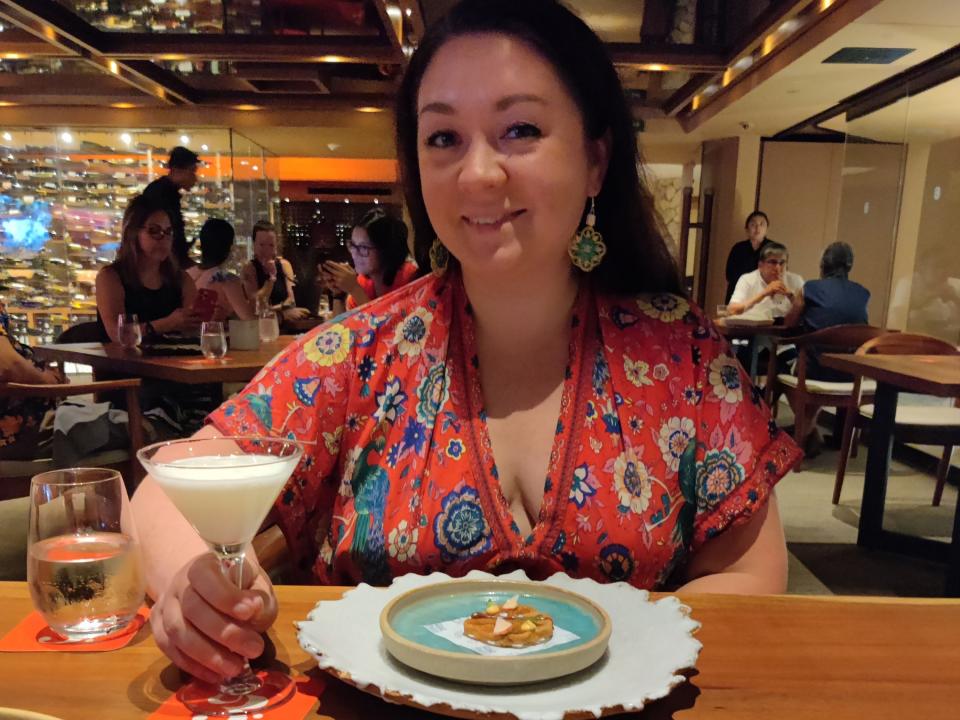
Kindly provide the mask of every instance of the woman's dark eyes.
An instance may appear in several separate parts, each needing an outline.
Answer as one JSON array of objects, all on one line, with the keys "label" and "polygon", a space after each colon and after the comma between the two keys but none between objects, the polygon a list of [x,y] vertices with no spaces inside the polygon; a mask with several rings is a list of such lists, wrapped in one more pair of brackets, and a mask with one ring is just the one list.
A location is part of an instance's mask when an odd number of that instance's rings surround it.
[{"label": "woman's dark eyes", "polygon": [[517,123],[509,128],[504,136],[509,139],[517,139],[536,138],[541,136],[540,129],[529,123]]},{"label": "woman's dark eyes", "polygon": [[[539,128],[529,123],[518,123],[509,127],[505,132],[502,137],[509,140],[539,138],[542,134]],[[448,148],[454,146],[458,140],[456,133],[449,131],[438,131],[429,135],[426,142],[427,146],[439,148]]]}]

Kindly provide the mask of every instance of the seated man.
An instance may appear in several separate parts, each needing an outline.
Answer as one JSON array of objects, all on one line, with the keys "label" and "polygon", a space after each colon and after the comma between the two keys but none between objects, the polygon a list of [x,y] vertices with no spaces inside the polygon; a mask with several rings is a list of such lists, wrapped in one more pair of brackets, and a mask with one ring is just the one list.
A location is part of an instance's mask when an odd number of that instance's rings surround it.
[{"label": "seated man", "polygon": [[750,311],[754,314],[768,314],[773,318],[784,318],[790,311],[803,286],[802,276],[787,271],[788,251],[784,245],[774,242],[770,242],[761,249],[757,270],[742,275],[738,280],[728,307],[728,314],[737,315]]}]

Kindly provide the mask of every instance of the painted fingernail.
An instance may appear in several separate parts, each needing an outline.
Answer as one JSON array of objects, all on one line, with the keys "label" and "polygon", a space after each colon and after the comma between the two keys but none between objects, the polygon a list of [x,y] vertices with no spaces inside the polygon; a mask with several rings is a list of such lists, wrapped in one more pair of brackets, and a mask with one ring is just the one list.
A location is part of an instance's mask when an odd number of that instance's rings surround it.
[{"label": "painted fingernail", "polygon": [[262,647],[260,643],[255,641],[251,641],[243,645],[243,653],[246,657],[251,658],[257,657],[262,651]]}]

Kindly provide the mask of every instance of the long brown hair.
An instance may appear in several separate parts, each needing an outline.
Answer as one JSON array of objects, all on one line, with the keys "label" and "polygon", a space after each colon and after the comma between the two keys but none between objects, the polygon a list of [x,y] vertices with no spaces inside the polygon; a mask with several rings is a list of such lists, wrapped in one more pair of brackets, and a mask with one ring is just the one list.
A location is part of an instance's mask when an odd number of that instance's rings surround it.
[{"label": "long brown hair", "polygon": [[[142,287],[139,275],[139,269],[141,261],[138,239],[139,232],[145,225],[149,217],[156,212],[167,214],[167,210],[159,203],[142,194],[134,197],[127,206],[122,220],[121,243],[115,259],[112,265],[125,286]],[[171,249],[170,255],[161,263],[160,272],[165,284],[169,284],[178,289],[182,286],[180,269]]]}]

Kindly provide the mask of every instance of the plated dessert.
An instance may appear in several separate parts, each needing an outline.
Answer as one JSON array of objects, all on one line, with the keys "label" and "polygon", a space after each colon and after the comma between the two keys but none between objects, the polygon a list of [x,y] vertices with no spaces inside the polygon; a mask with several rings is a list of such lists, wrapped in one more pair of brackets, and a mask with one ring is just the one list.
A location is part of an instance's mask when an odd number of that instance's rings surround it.
[{"label": "plated dessert", "polygon": [[523,648],[547,642],[553,637],[554,625],[551,616],[531,606],[519,604],[519,595],[514,595],[499,606],[492,600],[488,600],[484,610],[473,614],[464,620],[464,633],[469,637],[490,645],[512,648]]}]

